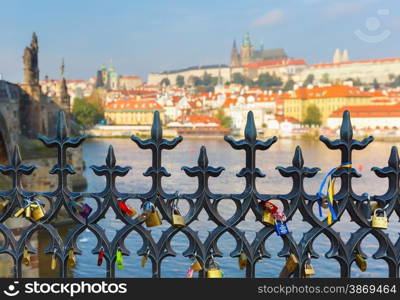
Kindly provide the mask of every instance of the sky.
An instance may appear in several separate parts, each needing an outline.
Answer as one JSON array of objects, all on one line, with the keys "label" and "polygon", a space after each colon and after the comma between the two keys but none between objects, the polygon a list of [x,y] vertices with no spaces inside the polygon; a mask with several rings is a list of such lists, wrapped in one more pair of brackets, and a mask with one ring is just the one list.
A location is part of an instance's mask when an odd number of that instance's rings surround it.
[{"label": "sky", "polygon": [[39,57],[41,76],[60,77],[60,65],[63,57],[66,65],[65,76],[70,79],[87,79],[94,76],[102,64],[112,64],[121,75],[139,75],[146,81],[148,73],[199,65],[216,64],[229,64],[231,47],[234,39],[240,44],[245,34],[249,33],[256,49],[263,43],[265,48],[283,48],[290,57],[303,58],[309,63],[331,62],[335,48],[348,49],[351,60],[393,57],[400,57],[400,0],[207,0],[189,1],[173,0],[169,1],[155,0],[71,0],[65,1],[43,0],[32,1],[14,0],[0,0],[0,73],[5,80],[19,83],[23,78],[22,56],[24,47],[29,45],[33,30],[38,34],[40,48]]}]

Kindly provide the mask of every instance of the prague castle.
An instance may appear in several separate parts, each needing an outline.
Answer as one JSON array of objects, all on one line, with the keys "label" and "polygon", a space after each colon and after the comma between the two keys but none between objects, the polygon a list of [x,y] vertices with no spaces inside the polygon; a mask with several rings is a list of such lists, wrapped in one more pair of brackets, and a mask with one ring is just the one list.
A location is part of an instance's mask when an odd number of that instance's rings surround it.
[{"label": "prague castle", "polygon": [[342,52],[339,48],[335,50],[331,61],[323,63],[308,64],[304,59],[298,58],[292,58],[287,55],[284,49],[280,48],[276,48],[264,49],[263,45],[256,49],[251,40],[249,34],[246,34],[239,48],[235,40],[230,52],[230,60],[229,65],[217,64],[206,66],[198,66],[169,71],[165,71],[160,73],[150,73],[148,76],[148,83],[158,85],[163,79],[167,78],[171,84],[175,84],[178,76],[182,76],[185,83],[190,85],[194,78],[204,76],[206,73],[212,76],[220,78],[219,82],[225,83],[232,81],[232,74],[239,73],[247,77],[252,80],[256,80],[260,74],[268,73],[280,77],[283,82],[291,79],[300,84],[310,75],[313,75],[315,83],[327,78],[332,82],[345,81],[351,79],[357,79],[364,83],[372,83],[375,79],[380,83],[386,83],[390,82],[390,77],[400,75],[400,57],[357,60],[350,60],[349,50],[345,49]]},{"label": "prague castle", "polygon": [[259,49],[260,50],[256,50],[251,42],[250,35],[247,33],[244,39],[241,47],[239,52],[236,45],[236,41],[234,39],[233,46],[231,52],[231,60],[230,65],[232,68],[244,66],[248,64],[264,61],[286,59],[288,58],[283,48],[269,49],[265,49],[262,43]]}]

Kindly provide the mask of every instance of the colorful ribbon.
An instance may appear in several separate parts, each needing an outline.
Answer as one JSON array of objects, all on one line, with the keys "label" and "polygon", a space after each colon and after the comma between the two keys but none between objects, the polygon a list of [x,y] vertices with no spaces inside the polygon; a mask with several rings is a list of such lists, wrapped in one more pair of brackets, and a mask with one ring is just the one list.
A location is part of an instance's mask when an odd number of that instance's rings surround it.
[{"label": "colorful ribbon", "polygon": [[[321,218],[322,216],[322,200],[324,197],[328,197],[328,201],[327,202],[329,210],[328,211],[328,215],[327,219],[328,225],[332,224],[332,221],[336,221],[337,217],[335,211],[333,207],[334,193],[335,195],[334,189],[334,185],[337,177],[333,177],[334,172],[340,168],[351,168],[352,166],[351,162],[347,162],[349,163],[344,163],[337,167],[332,169],[327,173],[322,182],[320,186],[319,190],[317,194],[318,198],[319,214]],[[327,195],[322,193],[322,191],[324,187],[327,182],[328,182],[327,189]]]},{"label": "colorful ribbon", "polygon": [[118,249],[116,255],[117,268],[120,270],[122,270],[124,266],[123,262],[123,258],[121,250]]},{"label": "colorful ribbon", "polygon": [[133,213],[133,211],[127,206],[125,202],[121,201],[118,201],[118,205],[121,210],[128,215],[134,214]]}]

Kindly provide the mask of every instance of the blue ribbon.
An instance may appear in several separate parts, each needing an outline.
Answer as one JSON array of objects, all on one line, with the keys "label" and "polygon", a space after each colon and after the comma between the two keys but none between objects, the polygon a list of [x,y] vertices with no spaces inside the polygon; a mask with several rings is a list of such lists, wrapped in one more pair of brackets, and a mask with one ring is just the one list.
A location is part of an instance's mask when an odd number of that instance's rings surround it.
[{"label": "blue ribbon", "polygon": [[[320,186],[319,190],[317,194],[318,198],[317,198],[319,210],[319,214],[321,218],[322,216],[322,201],[323,197],[327,197],[327,194],[324,194],[322,191],[329,177],[331,177],[335,171],[342,167],[350,165],[351,167],[351,163],[349,161],[348,163],[344,163],[342,164],[338,167],[333,168],[327,173],[322,182]],[[329,200],[326,202],[328,203],[328,207],[332,215],[332,218],[335,222],[337,219],[337,217],[333,207]],[[329,188],[329,184],[327,188],[328,190]]]}]

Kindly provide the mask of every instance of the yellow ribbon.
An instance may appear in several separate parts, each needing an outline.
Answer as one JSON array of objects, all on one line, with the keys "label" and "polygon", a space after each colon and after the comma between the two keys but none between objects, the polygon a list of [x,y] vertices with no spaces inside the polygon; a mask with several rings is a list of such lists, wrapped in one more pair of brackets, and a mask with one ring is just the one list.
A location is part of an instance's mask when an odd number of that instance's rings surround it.
[{"label": "yellow ribbon", "polygon": [[[334,187],[336,179],[336,177],[333,178],[333,172],[332,174],[328,180],[328,200],[329,202],[331,207],[333,207],[333,202],[335,191],[334,192]],[[328,213],[327,220],[328,225],[331,225],[332,223],[332,213],[330,209],[328,209]],[[349,163],[345,163],[347,164],[343,164],[337,167],[335,171],[340,168],[345,168],[343,167],[351,168],[353,164]]]}]

